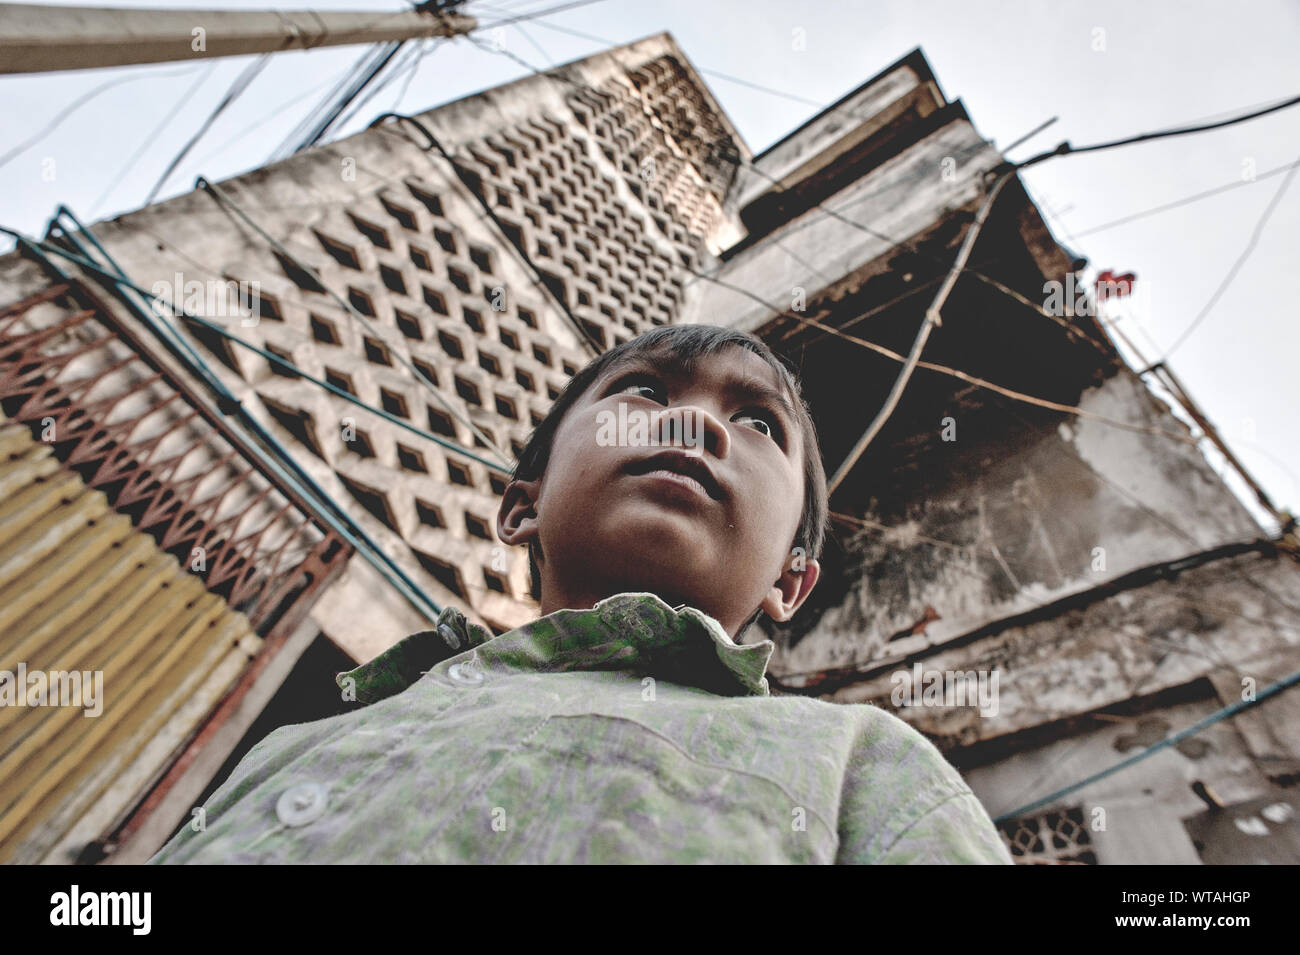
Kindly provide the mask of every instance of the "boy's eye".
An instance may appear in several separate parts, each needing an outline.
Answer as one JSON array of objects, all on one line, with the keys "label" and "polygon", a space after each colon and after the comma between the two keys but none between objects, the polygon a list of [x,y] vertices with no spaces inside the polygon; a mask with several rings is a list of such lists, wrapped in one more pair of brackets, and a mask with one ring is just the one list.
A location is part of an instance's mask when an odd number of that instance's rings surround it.
[{"label": "boy's eye", "polygon": [[[644,373],[633,373],[622,378],[611,387],[610,394],[621,394],[633,389],[644,389],[651,393],[645,396],[667,405],[667,394],[661,382],[652,375]],[[755,429],[773,439],[778,445],[782,443],[782,430],[779,417],[773,412],[761,407],[746,409],[736,416],[740,419],[752,418],[763,426]],[[663,398],[655,397],[656,393]]]},{"label": "boy's eye", "polygon": [[776,421],[775,415],[757,408],[758,413],[743,413],[738,417],[743,418],[751,418],[764,426],[762,432],[771,437],[779,443],[778,434],[779,427]]},{"label": "boy's eye", "polygon": [[626,378],[619,384],[615,386],[614,392],[621,394],[626,392],[630,389],[646,389],[650,391],[663,392],[662,386],[649,376],[633,375]]}]

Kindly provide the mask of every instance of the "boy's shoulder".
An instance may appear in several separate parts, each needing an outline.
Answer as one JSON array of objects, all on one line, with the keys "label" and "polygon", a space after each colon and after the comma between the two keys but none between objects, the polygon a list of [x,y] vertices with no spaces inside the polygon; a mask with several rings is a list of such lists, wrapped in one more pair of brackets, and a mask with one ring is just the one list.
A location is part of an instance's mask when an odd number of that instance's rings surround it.
[{"label": "boy's shoulder", "polygon": [[352,669],[336,674],[335,681],[342,691],[345,700],[368,704],[401,692],[419,680],[428,670],[454,656],[479,646],[493,638],[492,632],[473,622],[459,609],[449,606],[442,609],[433,628],[410,634],[371,660]]},{"label": "boy's shoulder", "polygon": [[932,741],[902,718],[877,705],[869,704],[834,704],[850,709],[863,728],[846,771],[841,800],[841,862],[1014,864],[1007,849],[985,807],[955,767]]}]

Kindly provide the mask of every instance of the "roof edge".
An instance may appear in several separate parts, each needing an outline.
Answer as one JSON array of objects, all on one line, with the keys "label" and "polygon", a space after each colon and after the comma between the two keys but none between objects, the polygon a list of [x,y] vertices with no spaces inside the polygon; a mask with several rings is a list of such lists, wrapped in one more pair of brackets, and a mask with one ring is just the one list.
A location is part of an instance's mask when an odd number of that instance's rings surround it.
[{"label": "roof edge", "polygon": [[929,82],[934,84],[944,105],[949,103],[920,46],[912,50],[842,96],[837,100],[810,117],[797,127],[752,157],[753,161],[757,162],[779,147],[797,136],[826,115],[839,109],[847,102],[859,93],[883,79],[888,74],[904,67],[911,67],[917,74],[922,84]]}]

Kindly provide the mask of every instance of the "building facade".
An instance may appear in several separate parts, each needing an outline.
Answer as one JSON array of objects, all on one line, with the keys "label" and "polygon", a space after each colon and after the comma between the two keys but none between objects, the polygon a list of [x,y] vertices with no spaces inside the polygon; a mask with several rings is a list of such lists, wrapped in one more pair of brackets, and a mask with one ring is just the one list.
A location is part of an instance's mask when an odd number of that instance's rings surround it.
[{"label": "building facade", "polygon": [[[832,473],[876,413],[1004,158],[976,130],[960,101],[948,102],[920,50],[899,60],[759,155],[753,155],[674,39],[663,33],[408,117],[386,117],[364,132],[83,230],[62,214],[46,240],[83,261],[31,246],[0,260],[0,390],[9,460],[0,568],[2,665],[105,671],[104,717],[80,722],[64,709],[30,708],[3,724],[13,773],[49,780],[44,796],[14,784],[0,809],[0,859],[142,862],[193,814],[240,753],[273,726],[312,647],[362,662],[429,624],[431,607],[454,603],[498,634],[536,617],[525,554],[495,540],[495,512],[515,457],[570,377],[597,353],[657,325],[699,321],[754,331],[801,372]],[[1270,538],[1204,459],[1193,434],[1126,363],[1089,307],[1052,307],[1047,283],[1073,284],[1077,270],[1014,177],[999,196],[895,414],[830,498],[835,520],[819,586],[794,622],[758,625],[779,647],[771,668],[777,691],[889,706],[939,744],[1001,823],[1017,859],[1027,862],[1221,862],[1232,812],[1283,829],[1298,753],[1282,728],[1296,705],[1284,694],[1029,813],[1012,811],[1108,766],[1295,670],[1300,621],[1293,550]],[[996,705],[898,704],[899,673],[997,673]],[[155,687],[125,701],[122,675],[145,666],[136,653],[157,653]],[[187,616],[166,617],[162,586],[185,589]],[[84,593],[127,593],[111,620]],[[75,558],[127,547],[137,562]],[[153,559],[137,594],[120,583]]]}]

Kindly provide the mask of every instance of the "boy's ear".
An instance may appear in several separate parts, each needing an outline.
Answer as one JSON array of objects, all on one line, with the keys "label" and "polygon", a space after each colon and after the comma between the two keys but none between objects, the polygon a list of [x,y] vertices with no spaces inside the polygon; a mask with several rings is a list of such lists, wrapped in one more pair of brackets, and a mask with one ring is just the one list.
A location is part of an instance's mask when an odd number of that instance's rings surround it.
[{"label": "boy's ear", "polygon": [[800,554],[788,556],[781,576],[771,588],[760,605],[762,610],[773,620],[783,622],[790,619],[811,593],[820,575],[820,566],[818,561]]},{"label": "boy's ear", "polygon": [[497,536],[505,543],[512,546],[526,543],[536,538],[539,529],[536,505],[540,495],[541,479],[529,480],[512,480],[506,487],[497,515]]}]

